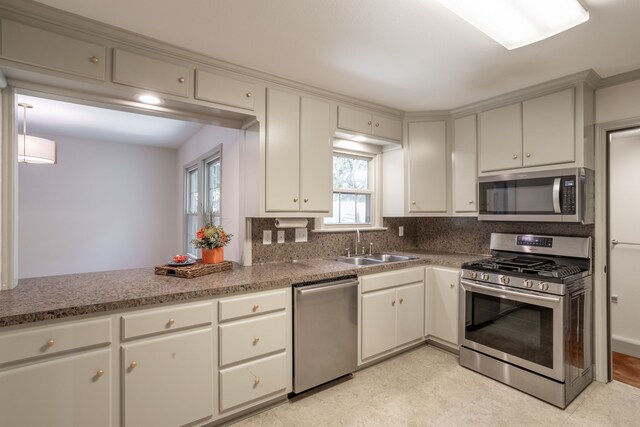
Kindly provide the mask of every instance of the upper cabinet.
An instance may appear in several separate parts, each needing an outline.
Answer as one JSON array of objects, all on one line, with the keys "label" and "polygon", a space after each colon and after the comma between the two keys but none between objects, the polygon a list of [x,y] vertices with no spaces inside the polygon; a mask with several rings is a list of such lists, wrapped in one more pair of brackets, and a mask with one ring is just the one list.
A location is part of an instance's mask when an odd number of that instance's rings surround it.
[{"label": "upper cabinet", "polygon": [[477,212],[476,191],[477,165],[476,146],[476,114],[458,118],[454,120],[454,132],[452,164],[453,168],[453,210],[454,214],[471,213]]},{"label": "upper cabinet", "polygon": [[297,212],[327,214],[331,211],[332,177],[332,134],[330,120],[330,107],[327,102],[268,87],[267,95],[265,150],[265,180],[266,187],[265,196],[266,212]]},{"label": "upper cabinet", "polygon": [[400,120],[375,114],[369,111],[355,109],[343,106],[338,106],[338,128],[344,130],[369,135],[375,137],[398,141],[402,141],[402,121]]},{"label": "upper cabinet", "polygon": [[406,142],[405,153],[407,165],[406,187],[408,192],[408,201],[407,212],[412,213],[447,213],[447,195],[448,191],[447,178],[447,168],[448,162],[446,132],[446,120],[437,120],[439,121],[408,122],[408,136]]},{"label": "upper cabinet", "polygon": [[255,85],[251,83],[233,78],[201,70],[196,70],[196,75],[195,98],[197,99],[249,110],[254,110],[254,97]]},{"label": "upper cabinet", "polygon": [[183,97],[189,97],[189,90],[192,80],[192,69],[186,66],[119,49],[114,49],[113,82],[126,85]]},{"label": "upper cabinet", "polygon": [[39,66],[43,68],[98,80],[105,80],[106,74],[106,47],[96,44],[4,19],[1,22],[1,55],[5,58],[29,65]]},{"label": "upper cabinet", "polygon": [[579,83],[571,87],[504,106],[480,112],[478,128],[479,174],[489,174],[497,171],[516,170],[522,168],[534,168],[538,170],[556,167],[560,165],[586,167],[593,167],[593,89],[584,83]]}]

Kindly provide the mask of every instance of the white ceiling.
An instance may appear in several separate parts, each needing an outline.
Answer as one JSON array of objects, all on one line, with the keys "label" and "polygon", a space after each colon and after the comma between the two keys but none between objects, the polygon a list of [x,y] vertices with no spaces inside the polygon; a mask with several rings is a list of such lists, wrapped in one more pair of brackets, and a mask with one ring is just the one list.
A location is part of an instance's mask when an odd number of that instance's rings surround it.
[{"label": "white ceiling", "polygon": [[119,27],[217,58],[365,100],[408,111],[424,111],[454,108],[591,68],[601,76],[606,77],[640,68],[640,0],[582,0],[590,13],[590,21],[566,32],[529,46],[509,51],[433,0],[194,0],[179,2],[171,0],[39,0],[45,4]]},{"label": "white ceiling", "polygon": [[[53,138],[62,136],[106,142],[150,145],[168,148],[176,148],[200,130],[204,125],[196,123],[91,106],[74,103],[23,95],[18,95],[17,103],[26,102],[34,107],[27,110],[27,134],[36,136]],[[22,132],[23,109],[17,106],[17,112],[19,132]]]}]

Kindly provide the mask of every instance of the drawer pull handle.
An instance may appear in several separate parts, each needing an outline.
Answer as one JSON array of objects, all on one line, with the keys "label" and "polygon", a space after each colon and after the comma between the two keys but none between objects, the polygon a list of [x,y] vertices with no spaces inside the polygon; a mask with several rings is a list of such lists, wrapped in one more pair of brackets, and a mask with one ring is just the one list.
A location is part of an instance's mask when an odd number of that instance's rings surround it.
[{"label": "drawer pull handle", "polygon": [[46,348],[50,348],[54,346],[55,342],[53,339],[48,339],[50,340],[46,341],[45,346]]},{"label": "drawer pull handle", "polygon": [[254,312],[258,311],[259,307],[259,304],[254,304],[252,308],[253,313]]},{"label": "drawer pull handle", "polygon": [[94,64],[100,63],[99,62],[99,58],[95,56],[93,56],[90,58],[90,62]]},{"label": "drawer pull handle", "polygon": [[167,327],[172,327],[175,323],[175,319],[171,318],[167,323]]},{"label": "drawer pull handle", "polygon": [[294,197],[293,200],[293,202],[298,202],[299,198],[298,197]]},{"label": "drawer pull handle", "polygon": [[247,98],[251,98],[252,96],[252,92],[247,92],[246,95]]},{"label": "drawer pull handle", "polygon": [[450,284],[450,288],[454,288],[455,285],[452,283]]},{"label": "drawer pull handle", "polygon": [[396,302],[394,299],[391,304],[393,306],[395,306]]},{"label": "drawer pull handle", "polygon": [[104,370],[100,369],[95,373],[95,377],[98,378],[102,377],[104,374],[105,373]]},{"label": "drawer pull handle", "polygon": [[253,344],[256,345],[257,345],[260,340],[260,337],[254,337],[253,340]]},{"label": "drawer pull handle", "polygon": [[309,198],[304,198],[304,202],[307,203],[309,200]]},{"label": "drawer pull handle", "polygon": [[517,159],[518,157],[519,156],[515,154],[511,157],[514,159]]},{"label": "drawer pull handle", "polygon": [[260,383],[260,379],[258,378],[257,377],[254,381],[254,387],[257,387]]},{"label": "drawer pull handle", "polygon": [[370,119],[367,123],[368,126],[369,124],[369,127],[372,123],[372,122]]},{"label": "drawer pull handle", "polygon": [[132,361],[129,366],[129,369],[132,370],[136,368],[137,367],[137,363],[136,361]]},{"label": "drawer pull handle", "polygon": [[526,157],[528,158],[531,157],[531,153],[526,153]]},{"label": "drawer pull handle", "polygon": [[375,127],[379,127],[379,123],[377,121],[375,124]]},{"label": "drawer pull handle", "polygon": [[401,299],[399,301],[401,305],[403,302],[403,298],[399,298]]},{"label": "drawer pull handle", "polygon": [[183,83],[185,82],[185,78],[183,77],[179,77],[178,80],[179,83]]}]

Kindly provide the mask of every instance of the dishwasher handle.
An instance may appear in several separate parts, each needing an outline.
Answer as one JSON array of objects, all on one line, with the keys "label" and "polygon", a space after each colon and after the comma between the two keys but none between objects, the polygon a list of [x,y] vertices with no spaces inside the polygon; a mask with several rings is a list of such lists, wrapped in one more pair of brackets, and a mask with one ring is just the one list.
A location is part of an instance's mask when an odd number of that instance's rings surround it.
[{"label": "dishwasher handle", "polygon": [[346,280],[341,280],[332,282],[328,282],[305,286],[306,285],[295,285],[297,295],[305,295],[318,292],[326,291],[355,286],[359,283],[357,279],[348,279]]}]

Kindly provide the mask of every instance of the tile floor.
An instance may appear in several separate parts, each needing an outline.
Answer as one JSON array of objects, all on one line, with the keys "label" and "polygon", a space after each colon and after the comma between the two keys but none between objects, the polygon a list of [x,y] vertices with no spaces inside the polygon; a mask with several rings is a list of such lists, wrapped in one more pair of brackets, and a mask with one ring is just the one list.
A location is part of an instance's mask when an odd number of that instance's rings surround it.
[{"label": "tile floor", "polygon": [[594,382],[563,411],[555,407],[460,366],[456,357],[430,346],[423,346],[357,373],[352,379],[295,401],[286,403],[237,423],[233,427],[269,426],[492,426],[640,426],[640,389],[616,381],[606,384]]}]

